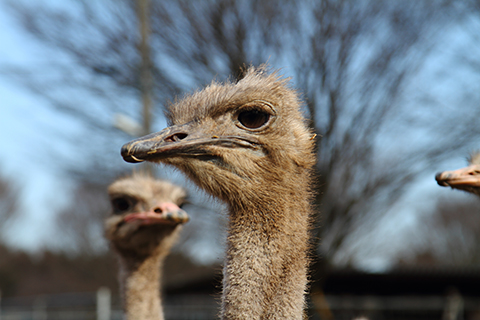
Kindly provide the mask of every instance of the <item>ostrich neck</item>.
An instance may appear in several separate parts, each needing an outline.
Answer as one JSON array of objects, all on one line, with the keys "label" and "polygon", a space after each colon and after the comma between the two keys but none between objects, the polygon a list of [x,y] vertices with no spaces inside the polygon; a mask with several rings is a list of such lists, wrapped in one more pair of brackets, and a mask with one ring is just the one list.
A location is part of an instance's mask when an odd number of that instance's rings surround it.
[{"label": "ostrich neck", "polygon": [[124,307],[127,320],[141,319],[160,320],[164,319],[160,294],[160,285],[163,264],[166,254],[156,253],[144,258],[135,258],[122,256],[120,266],[120,278],[123,302]]},{"label": "ostrich neck", "polygon": [[311,208],[308,202],[309,194],[307,188],[299,188],[299,183],[281,200],[281,194],[277,193],[275,197],[270,197],[271,201],[262,201],[254,206],[238,206],[242,209],[231,209],[227,242],[227,250],[226,263],[224,269],[224,289],[222,299],[222,319],[303,319],[304,298],[307,282],[307,271],[308,263],[307,254],[309,242],[309,225]]}]

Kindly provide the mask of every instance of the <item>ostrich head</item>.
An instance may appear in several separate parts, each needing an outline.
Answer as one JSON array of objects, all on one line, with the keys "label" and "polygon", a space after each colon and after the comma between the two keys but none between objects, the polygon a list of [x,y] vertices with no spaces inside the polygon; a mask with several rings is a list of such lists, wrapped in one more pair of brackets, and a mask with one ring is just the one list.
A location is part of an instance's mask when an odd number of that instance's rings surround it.
[{"label": "ostrich head", "polygon": [[480,152],[472,153],[468,160],[469,164],[468,166],[454,171],[446,171],[438,173],[435,178],[437,182],[440,186],[449,186],[452,188],[466,191],[480,196]]},{"label": "ostrich head", "polygon": [[[184,203],[186,194],[183,189],[168,182],[139,175],[118,179],[108,187],[108,192],[111,203],[111,211],[105,221],[105,234],[116,250],[123,255],[140,256],[148,256],[170,235],[182,224],[189,220],[187,213],[179,208]],[[166,245],[167,252],[170,246]]]},{"label": "ostrich head", "polygon": [[243,79],[236,83],[213,83],[204,89],[173,103],[170,107],[167,115],[171,126],[160,132],[149,135],[133,141],[123,146],[122,155],[127,162],[139,162],[146,161],[161,162],[175,166],[184,172],[197,184],[211,194],[232,205],[249,202],[262,207],[262,199],[279,198],[279,194],[288,195],[298,182],[293,176],[302,176],[309,180],[305,175],[314,163],[313,144],[313,136],[306,124],[301,111],[301,102],[296,91],[289,88],[287,80],[275,73],[267,73],[264,67],[247,69]]}]

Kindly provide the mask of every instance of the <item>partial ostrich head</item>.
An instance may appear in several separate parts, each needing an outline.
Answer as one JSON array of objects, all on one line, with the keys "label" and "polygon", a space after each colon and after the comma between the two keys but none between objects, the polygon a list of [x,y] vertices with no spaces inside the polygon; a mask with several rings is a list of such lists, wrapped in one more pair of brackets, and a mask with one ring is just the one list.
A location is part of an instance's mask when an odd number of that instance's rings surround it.
[{"label": "partial ostrich head", "polygon": [[[105,222],[105,234],[116,250],[123,254],[132,254],[140,257],[151,254],[160,243],[181,225],[189,220],[188,214],[179,207],[185,202],[186,192],[181,188],[166,181],[158,180],[137,174],[132,176],[119,179],[110,185],[108,189],[111,205],[111,211]],[[173,242],[164,247],[167,252]]]},{"label": "partial ostrich head", "polygon": [[287,79],[283,79],[277,73],[267,74],[264,68],[255,69],[250,68],[243,79],[236,83],[213,83],[204,89],[171,105],[167,115],[171,126],[160,132],[130,142],[121,149],[125,161],[134,163],[145,161],[161,162],[175,166],[184,172],[202,188],[230,204],[246,201],[257,201],[270,194],[270,188],[280,188],[281,193],[285,192],[285,181],[289,175],[298,173],[305,169],[310,169],[315,161],[312,135],[300,110],[301,102],[296,91],[289,88]]},{"label": "partial ostrich head", "polygon": [[447,171],[441,172],[436,174],[436,180],[439,185],[461,190],[480,196],[480,152],[473,152],[468,159],[469,166],[452,171]]},{"label": "partial ostrich head", "polygon": [[109,186],[108,191],[111,203],[111,211],[105,221],[105,234],[119,259],[119,276],[123,305],[127,320],[142,319],[163,320],[160,292],[161,272],[164,260],[177,239],[183,223],[187,222],[189,218],[185,211],[179,208],[184,203],[186,194],[183,189],[168,182],[141,175],[136,174],[132,176],[119,179]]},{"label": "partial ostrich head", "polygon": [[299,319],[303,318],[304,295],[306,290],[311,208],[311,169],[315,162],[313,135],[302,115],[301,107],[302,103],[297,92],[288,86],[288,80],[275,73],[269,73],[263,68],[248,68],[243,79],[235,83],[213,83],[203,90],[177,101],[170,106],[168,116],[171,126],[160,132],[137,139],[121,147],[124,161],[135,163],[145,161],[160,162],[177,167],[208,193],[224,201],[229,207],[229,219],[226,262],[224,269],[224,284],[222,300],[222,319]]}]

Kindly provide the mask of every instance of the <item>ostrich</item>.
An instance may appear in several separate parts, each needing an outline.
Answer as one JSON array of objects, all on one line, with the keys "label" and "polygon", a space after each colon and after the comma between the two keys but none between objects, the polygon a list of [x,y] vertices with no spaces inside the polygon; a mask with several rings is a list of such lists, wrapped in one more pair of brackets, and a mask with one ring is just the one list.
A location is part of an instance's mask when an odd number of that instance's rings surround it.
[{"label": "ostrich", "polygon": [[436,179],[437,183],[441,186],[449,186],[452,188],[466,191],[480,196],[480,152],[475,152],[468,158],[469,166],[453,171],[447,171],[441,172],[436,174]]},{"label": "ostrich", "polygon": [[119,277],[123,303],[127,319],[164,319],[161,305],[160,292],[161,270],[165,259],[179,234],[182,224],[189,220],[187,213],[178,207],[184,202],[186,194],[183,189],[168,182],[154,179],[150,177],[136,174],[132,176],[118,179],[110,185],[108,189],[112,210],[105,222],[105,234],[118,257],[119,263]]},{"label": "ostrich", "polygon": [[226,258],[224,269],[221,315],[221,319],[302,319],[307,282],[309,235],[311,224],[311,169],[315,162],[314,147],[314,136],[307,126],[301,112],[301,101],[298,94],[278,72],[268,73],[265,67],[256,68],[250,67],[246,71],[243,79],[235,83],[213,83],[204,89],[172,104],[167,115],[172,125],[160,132],[131,141],[122,147],[122,155],[125,161],[133,163],[147,161],[163,163],[175,166],[182,171],[200,187],[227,204],[229,214]]}]

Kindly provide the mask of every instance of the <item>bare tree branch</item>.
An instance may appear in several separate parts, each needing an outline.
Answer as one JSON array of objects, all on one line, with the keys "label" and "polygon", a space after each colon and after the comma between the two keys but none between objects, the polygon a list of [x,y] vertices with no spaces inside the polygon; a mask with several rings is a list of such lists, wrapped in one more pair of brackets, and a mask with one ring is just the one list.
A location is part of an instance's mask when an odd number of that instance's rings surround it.
[{"label": "bare tree branch", "polygon": [[0,176],[0,241],[2,238],[5,230],[18,214],[19,206],[19,197],[20,199],[19,187],[12,181],[4,176]]},{"label": "bare tree branch", "polygon": [[[151,1],[151,49],[156,101],[164,101],[183,91],[209,83],[214,78],[220,81],[231,75],[237,79],[241,77],[241,67],[267,62],[274,68],[285,67],[283,71],[303,93],[313,129],[318,136],[317,193],[316,203],[319,209],[315,239],[322,239],[321,254],[332,262],[355,229],[368,228],[369,223],[377,218],[376,212],[384,212],[401,197],[431,163],[442,161],[479,133],[473,117],[461,120],[462,127],[452,121],[452,114],[435,107],[442,104],[433,92],[411,98],[416,77],[438,46],[442,30],[457,24],[466,13],[463,8],[450,1],[417,1],[413,2],[381,1],[235,1],[159,1]],[[74,142],[95,156],[85,160],[88,165],[65,168],[88,181],[94,172],[97,179],[113,176],[119,169],[111,165],[118,157],[112,146],[126,137],[107,125],[114,112],[122,112],[138,119],[134,106],[139,97],[139,79],[140,57],[137,49],[139,42],[134,1],[106,1],[96,4],[85,1],[73,3],[76,10],[29,7],[15,3],[10,4],[28,32],[68,56],[56,81],[40,81],[33,76],[25,78],[25,84],[51,101],[54,107],[76,118],[88,128],[88,137]],[[101,101],[101,111],[72,98],[69,90],[78,91],[96,101]],[[416,134],[426,138],[405,146],[404,138],[414,139]],[[473,109],[467,105],[456,117]],[[163,109],[157,105],[156,115]]]}]

